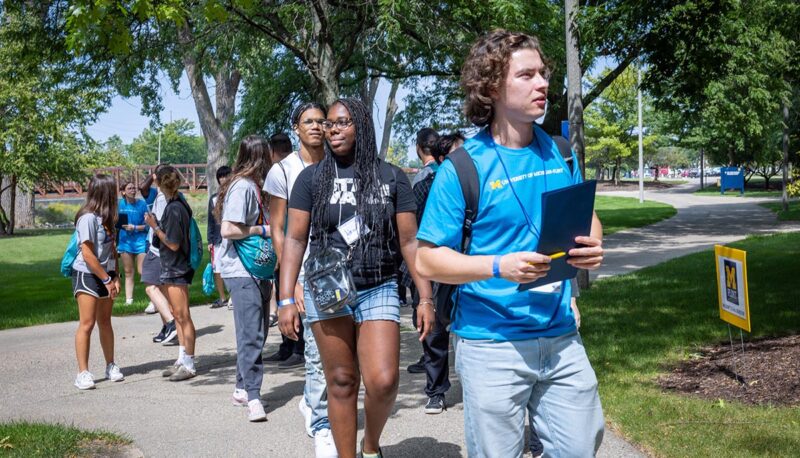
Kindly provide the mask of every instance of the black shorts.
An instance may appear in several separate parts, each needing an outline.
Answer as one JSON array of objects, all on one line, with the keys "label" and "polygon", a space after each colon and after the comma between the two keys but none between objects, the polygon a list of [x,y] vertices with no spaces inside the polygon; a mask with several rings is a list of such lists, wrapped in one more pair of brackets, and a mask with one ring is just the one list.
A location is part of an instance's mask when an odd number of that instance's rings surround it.
[{"label": "black shorts", "polygon": [[[103,284],[101,279],[94,274],[81,272],[73,270],[72,275],[73,296],[77,296],[78,293],[84,293],[97,298],[105,298],[109,297],[109,293],[105,285]],[[108,273],[112,280],[116,277],[116,271],[112,271]]]},{"label": "black shorts", "polygon": [[191,268],[187,273],[179,277],[175,277],[161,278],[161,285],[191,285],[192,281],[195,271]]},{"label": "black shorts", "polygon": [[161,262],[160,257],[148,250],[142,265],[142,271],[140,277],[141,282],[148,285],[161,285]]}]

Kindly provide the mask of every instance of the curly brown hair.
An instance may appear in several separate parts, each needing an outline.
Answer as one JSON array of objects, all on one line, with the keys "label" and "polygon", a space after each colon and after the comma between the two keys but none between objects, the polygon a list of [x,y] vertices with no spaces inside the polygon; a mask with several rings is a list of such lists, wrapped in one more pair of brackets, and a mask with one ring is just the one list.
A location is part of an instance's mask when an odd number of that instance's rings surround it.
[{"label": "curly brown hair", "polygon": [[498,92],[508,73],[511,54],[520,49],[531,49],[537,51],[544,64],[543,74],[549,74],[549,62],[543,54],[537,37],[523,33],[498,29],[484,35],[474,43],[462,68],[460,84],[466,96],[464,107],[464,114],[474,125],[482,127],[491,123],[494,116],[492,93]]}]

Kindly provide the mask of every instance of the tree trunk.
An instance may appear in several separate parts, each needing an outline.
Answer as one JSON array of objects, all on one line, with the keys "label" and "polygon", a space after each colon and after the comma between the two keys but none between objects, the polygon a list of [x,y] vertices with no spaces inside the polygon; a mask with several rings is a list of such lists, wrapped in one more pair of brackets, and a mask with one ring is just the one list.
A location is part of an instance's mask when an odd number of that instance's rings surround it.
[{"label": "tree trunk", "polygon": [[399,80],[391,80],[391,85],[390,92],[387,99],[386,111],[382,138],[379,153],[379,157],[385,160],[390,142],[393,120],[398,108],[396,101],[396,95],[400,84]]},{"label": "tree trunk", "polygon": [[617,157],[614,170],[614,180],[615,186],[619,186],[620,179],[621,163],[621,158]]},{"label": "tree trunk", "polygon": [[15,212],[15,228],[32,228],[35,226],[34,211],[34,203],[35,205],[34,193],[30,190],[25,190],[18,186],[16,195]]},{"label": "tree trunk", "polygon": [[365,79],[362,91],[362,99],[369,109],[370,110],[370,114],[372,117],[375,108],[374,103],[375,98],[380,82],[380,77],[374,76],[369,76]]},{"label": "tree trunk", "polygon": [[782,187],[782,209],[784,212],[788,212],[788,195],[787,193],[788,177],[789,140],[789,109],[786,100],[784,100],[782,109],[783,119],[782,151],[783,152],[782,165],[782,176],[783,180]]},{"label": "tree trunk", "polygon": [[197,60],[193,46],[194,37],[188,22],[178,28],[178,38],[183,50],[182,60],[186,71],[200,124],[207,147],[207,159],[206,178],[209,195],[217,192],[216,170],[227,163],[227,153],[230,149],[230,145],[233,134],[233,124],[235,112],[235,101],[241,77],[239,71],[231,67],[230,61],[221,62],[218,66],[214,75],[216,86],[215,90],[216,100],[216,115],[211,102],[201,65]]},{"label": "tree trunk", "polygon": [[0,175],[0,233],[5,235],[9,234],[10,226],[10,222],[8,218],[7,212],[5,209],[9,207],[10,198],[4,198],[10,186],[6,184],[7,179],[5,175]]},{"label": "tree trunk", "polygon": [[9,216],[8,214],[9,222],[9,229],[7,232],[8,234],[13,235],[15,230],[16,220],[16,206],[17,184],[17,179],[16,175],[11,175],[10,190],[10,195]]},{"label": "tree trunk", "polygon": [[[567,74],[568,83],[567,92],[568,103],[570,143],[578,159],[582,176],[585,176],[585,156],[583,122],[583,102],[581,96],[581,85],[582,73],[580,65],[580,58],[576,19],[578,12],[578,0],[565,0],[565,18]],[[590,285],[588,271],[579,269],[577,280],[580,289],[588,289]]]}]

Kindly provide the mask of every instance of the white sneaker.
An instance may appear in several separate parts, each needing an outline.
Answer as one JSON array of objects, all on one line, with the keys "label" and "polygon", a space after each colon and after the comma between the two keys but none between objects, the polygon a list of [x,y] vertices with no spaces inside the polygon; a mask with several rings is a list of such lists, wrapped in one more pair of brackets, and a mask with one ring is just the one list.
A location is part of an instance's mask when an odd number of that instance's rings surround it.
[{"label": "white sneaker", "polygon": [[227,306],[228,310],[233,310],[234,306],[232,299],[230,296],[227,302]]},{"label": "white sneaker", "polygon": [[263,406],[261,403],[260,399],[254,399],[247,403],[249,411],[248,416],[248,420],[251,422],[255,422],[266,421],[267,417]]},{"label": "white sneaker", "polygon": [[124,380],[124,376],[121,371],[118,365],[113,362],[109,363],[105,371],[106,378],[111,381],[115,382]]},{"label": "white sneaker", "polygon": [[157,312],[156,308],[153,302],[149,302],[149,304],[144,311],[144,313],[149,314],[153,314]]},{"label": "white sneaker", "polygon": [[298,406],[300,412],[304,418],[304,424],[308,437],[314,437],[314,435],[311,426],[311,418],[312,412],[306,401],[304,395],[300,399]]},{"label": "white sneaker", "polygon": [[248,405],[248,396],[246,390],[242,389],[235,388],[232,397],[232,405],[237,406],[243,407]]},{"label": "white sneaker", "polygon": [[133,298],[129,298],[131,299],[126,299],[125,304],[126,305],[132,305],[134,301]]},{"label": "white sneaker", "polygon": [[74,383],[75,386],[80,390],[85,390],[94,389],[95,386],[92,374],[87,370],[78,374]]},{"label": "white sneaker", "polygon": [[337,458],[338,456],[337,450],[330,429],[325,428],[318,430],[314,436],[315,450],[315,458]]}]

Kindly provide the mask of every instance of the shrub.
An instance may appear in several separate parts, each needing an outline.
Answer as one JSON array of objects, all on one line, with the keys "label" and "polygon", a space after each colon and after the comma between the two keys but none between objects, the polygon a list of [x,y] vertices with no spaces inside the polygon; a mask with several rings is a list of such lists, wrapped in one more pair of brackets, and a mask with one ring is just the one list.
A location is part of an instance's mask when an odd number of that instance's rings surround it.
[{"label": "shrub", "polygon": [[76,213],[80,208],[80,204],[70,204],[57,202],[53,202],[43,207],[37,207],[35,210],[35,214],[36,224],[39,226],[54,226],[65,225],[73,223]]}]

